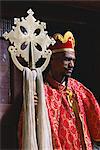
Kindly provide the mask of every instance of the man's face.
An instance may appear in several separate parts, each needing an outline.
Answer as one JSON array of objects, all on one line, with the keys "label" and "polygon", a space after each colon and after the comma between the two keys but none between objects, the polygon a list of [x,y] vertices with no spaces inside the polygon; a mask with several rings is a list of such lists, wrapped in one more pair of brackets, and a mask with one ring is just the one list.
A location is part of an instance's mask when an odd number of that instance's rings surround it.
[{"label": "man's face", "polygon": [[69,51],[65,51],[67,52],[62,52],[56,53],[52,55],[51,64],[51,71],[54,78],[56,80],[60,82],[62,81],[60,80],[62,80],[64,76],[70,77],[72,73],[74,67],[75,59],[75,52]]}]

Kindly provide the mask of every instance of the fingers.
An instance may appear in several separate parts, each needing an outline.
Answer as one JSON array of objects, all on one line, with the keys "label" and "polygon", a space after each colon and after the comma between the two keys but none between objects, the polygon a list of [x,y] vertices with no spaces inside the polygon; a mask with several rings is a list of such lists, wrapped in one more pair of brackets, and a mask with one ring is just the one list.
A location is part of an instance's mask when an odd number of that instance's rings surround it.
[{"label": "fingers", "polygon": [[37,105],[38,103],[38,97],[36,91],[34,94],[34,104]]},{"label": "fingers", "polygon": [[34,102],[34,105],[37,106],[38,104],[38,102]]},{"label": "fingers", "polygon": [[34,95],[34,100],[38,100],[38,96],[36,95]]},{"label": "fingers", "polygon": [[34,99],[34,105],[37,105],[38,103],[38,101]]}]

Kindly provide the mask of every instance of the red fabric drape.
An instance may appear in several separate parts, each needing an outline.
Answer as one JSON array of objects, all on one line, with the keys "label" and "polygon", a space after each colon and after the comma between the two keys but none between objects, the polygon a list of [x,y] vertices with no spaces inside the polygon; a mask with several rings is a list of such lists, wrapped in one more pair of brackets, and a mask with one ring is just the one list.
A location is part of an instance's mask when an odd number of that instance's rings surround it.
[{"label": "red fabric drape", "polygon": [[[97,141],[99,141],[100,137],[100,107],[92,93],[82,84],[80,83],[76,80],[71,78],[68,79],[68,88],[72,93],[72,99],[76,100],[77,104],[77,117],[76,115],[69,103],[67,98],[68,94],[66,91],[66,87],[58,83],[50,78],[48,78],[49,85],[47,82],[44,86],[45,91],[46,103],[47,105],[50,122],[52,133],[52,137],[54,150],[84,150],[83,142],[86,150],[92,150],[92,140]],[[21,134],[22,130],[21,130],[23,114],[20,118],[19,129],[19,140],[21,144]],[[79,137],[83,136],[83,138]]]}]

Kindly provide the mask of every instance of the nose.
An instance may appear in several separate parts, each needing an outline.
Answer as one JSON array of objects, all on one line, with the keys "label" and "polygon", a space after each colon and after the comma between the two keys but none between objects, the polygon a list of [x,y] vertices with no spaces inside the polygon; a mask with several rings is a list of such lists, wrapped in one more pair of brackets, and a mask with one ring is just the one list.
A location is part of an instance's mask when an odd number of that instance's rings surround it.
[{"label": "nose", "polygon": [[74,67],[74,61],[72,60],[69,61],[69,66],[72,67]]}]

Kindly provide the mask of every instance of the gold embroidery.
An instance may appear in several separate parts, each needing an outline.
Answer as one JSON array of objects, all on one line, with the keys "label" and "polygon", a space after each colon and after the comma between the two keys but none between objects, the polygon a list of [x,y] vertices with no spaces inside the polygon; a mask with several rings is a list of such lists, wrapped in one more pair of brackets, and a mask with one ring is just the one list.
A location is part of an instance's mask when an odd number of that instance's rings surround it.
[{"label": "gold embroidery", "polygon": [[94,138],[92,139],[96,142],[100,142],[100,139],[94,139]]},{"label": "gold embroidery", "polygon": [[58,33],[54,34],[53,36],[55,40],[59,40],[58,39],[63,43],[66,43],[68,41],[69,37],[70,39],[73,43],[73,48],[75,45],[75,40],[72,33],[69,31],[67,31],[64,35],[63,37],[60,33]]},{"label": "gold embroidery", "polygon": [[67,97],[69,104],[73,111],[75,115],[76,119],[76,127],[79,134],[81,143],[82,145],[82,149],[85,150],[86,150],[86,144],[85,146],[84,136],[83,132],[82,123],[79,116],[79,112],[78,103],[75,99],[74,97],[73,99],[73,95],[72,90],[71,92],[68,88],[66,91],[67,93]]},{"label": "gold embroidery", "polygon": [[65,91],[67,92],[67,96],[70,107],[72,107],[73,103],[72,97],[73,93],[68,89]]}]

